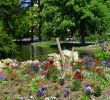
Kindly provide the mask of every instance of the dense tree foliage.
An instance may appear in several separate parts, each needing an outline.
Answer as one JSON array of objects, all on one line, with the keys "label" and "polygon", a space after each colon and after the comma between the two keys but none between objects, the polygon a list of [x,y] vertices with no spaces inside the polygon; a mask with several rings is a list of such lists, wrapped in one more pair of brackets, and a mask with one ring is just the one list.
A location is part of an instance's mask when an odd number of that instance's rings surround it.
[{"label": "dense tree foliage", "polygon": [[55,36],[57,37],[58,36],[62,37],[67,36],[70,34],[75,34],[73,33],[78,32],[80,34],[81,38],[81,42],[84,43],[85,41],[84,37],[89,33],[96,33],[100,25],[104,29],[106,30],[106,28],[109,24],[108,19],[109,21],[110,17],[108,7],[106,3],[108,1],[100,0],[47,0],[42,2],[44,3],[44,7],[42,13],[44,23],[42,29],[42,31],[44,35],[52,37]]},{"label": "dense tree foliage", "polygon": [[4,30],[3,25],[2,23],[4,22],[0,21],[0,57],[6,57],[12,55],[14,52],[15,54],[15,49],[16,47],[12,40],[12,39],[9,35],[8,37],[8,33],[7,35]]}]

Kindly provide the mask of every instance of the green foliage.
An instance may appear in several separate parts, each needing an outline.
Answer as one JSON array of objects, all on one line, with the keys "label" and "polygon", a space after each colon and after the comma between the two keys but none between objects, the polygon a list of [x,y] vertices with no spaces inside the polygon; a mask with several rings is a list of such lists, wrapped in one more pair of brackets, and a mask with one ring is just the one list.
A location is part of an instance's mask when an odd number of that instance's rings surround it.
[{"label": "green foliage", "polygon": [[16,46],[15,45],[13,41],[11,40],[13,39],[6,34],[4,33],[2,34],[0,34],[0,51],[2,55],[2,57],[7,57],[9,54],[9,56],[13,54],[14,53],[15,53]]},{"label": "green foliage", "polygon": [[55,97],[60,97],[61,96],[60,92],[57,92],[55,95]]},{"label": "green foliage", "polygon": [[86,36],[86,41],[96,41],[98,37],[95,35],[91,35],[87,37]]},{"label": "green foliage", "polygon": [[6,19],[5,18],[10,16],[11,15],[15,13],[19,6],[19,4],[18,0],[1,0],[0,3],[0,18]]},{"label": "green foliage", "polygon": [[72,68],[72,71],[74,71],[80,68],[79,67],[78,65],[74,65]]},{"label": "green foliage", "polygon": [[29,86],[32,92],[34,92],[38,90],[39,88],[40,87],[36,84],[37,83],[33,81],[29,83]]},{"label": "green foliage", "polygon": [[51,0],[45,1],[43,0],[43,4],[44,8],[41,14],[43,18],[43,24],[42,31],[45,36],[56,37],[58,36],[63,37],[67,36],[76,32],[80,32],[80,36],[82,34],[83,38],[86,34],[84,33],[95,33],[98,29],[99,26],[102,26],[105,31],[109,25],[110,25],[108,21],[110,18],[109,13],[109,9],[108,11],[109,6],[105,5],[107,4],[100,0],[93,0],[89,1],[81,0],[80,2],[76,0],[61,0],[63,1],[57,0]]},{"label": "green foliage", "polygon": [[97,85],[95,88],[94,93],[95,96],[100,96],[101,95],[101,91],[102,91],[100,86]]},{"label": "green foliage", "polygon": [[90,97],[88,95],[84,94],[83,93],[80,97],[80,98],[77,99],[79,100],[90,100]]},{"label": "green foliage", "polygon": [[102,61],[103,60],[108,59],[110,57],[110,53],[106,51],[97,50],[99,51],[96,52],[96,56],[95,54],[96,58],[97,58]]},{"label": "green foliage", "polygon": [[78,91],[81,87],[81,83],[79,79],[76,79],[78,80],[73,81],[71,86],[70,87],[72,91]]},{"label": "green foliage", "polygon": [[34,6],[36,7],[30,7],[28,10],[26,9],[25,8],[20,11],[17,15],[13,15],[11,18],[12,22],[11,21],[11,26],[15,27],[14,28],[14,30],[12,28],[12,31],[14,31],[14,34],[13,33],[14,38],[19,39],[25,38],[26,37],[30,37],[31,35],[32,27],[34,27],[33,31],[34,35],[36,31],[37,33],[38,29],[37,25],[39,20],[38,19],[38,12],[37,14],[38,10],[38,7]]}]

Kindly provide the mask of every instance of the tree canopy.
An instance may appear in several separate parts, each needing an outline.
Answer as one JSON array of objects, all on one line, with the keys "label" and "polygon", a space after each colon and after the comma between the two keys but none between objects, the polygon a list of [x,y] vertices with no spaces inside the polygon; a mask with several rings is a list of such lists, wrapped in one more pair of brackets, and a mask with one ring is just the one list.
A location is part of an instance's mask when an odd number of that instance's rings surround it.
[{"label": "tree canopy", "polygon": [[43,1],[44,7],[42,12],[43,20],[43,24],[42,31],[44,35],[52,37],[55,36],[55,37],[60,36],[60,37],[67,36],[76,32],[78,32],[80,34],[82,43],[84,43],[85,42],[84,37],[89,33],[93,33],[97,32],[98,27],[101,26],[106,30],[108,28],[106,28],[109,24],[108,19],[109,21],[110,17],[108,7],[106,3],[108,1],[100,0],[46,0]]}]

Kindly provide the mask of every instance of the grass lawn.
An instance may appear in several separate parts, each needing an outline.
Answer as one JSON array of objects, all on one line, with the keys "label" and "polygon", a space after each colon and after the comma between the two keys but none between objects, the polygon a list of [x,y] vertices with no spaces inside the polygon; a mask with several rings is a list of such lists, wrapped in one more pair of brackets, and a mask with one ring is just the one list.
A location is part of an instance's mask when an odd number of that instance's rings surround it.
[{"label": "grass lawn", "polygon": [[47,42],[39,42],[33,43],[34,46],[45,47],[50,47],[51,45],[57,43],[54,41],[49,41]]}]

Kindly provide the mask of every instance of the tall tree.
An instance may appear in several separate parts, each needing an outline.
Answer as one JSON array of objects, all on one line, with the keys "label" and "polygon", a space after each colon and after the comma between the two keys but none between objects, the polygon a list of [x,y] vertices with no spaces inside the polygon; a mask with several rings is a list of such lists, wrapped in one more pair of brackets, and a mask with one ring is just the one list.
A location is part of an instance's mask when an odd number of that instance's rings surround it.
[{"label": "tall tree", "polygon": [[[44,7],[42,13],[42,14],[44,21],[43,25],[42,30],[44,34],[44,35],[52,37],[53,36],[60,36],[62,37],[67,35],[67,36],[71,33],[77,32],[78,31],[80,35],[81,39],[81,43],[85,44],[85,37],[88,30],[91,33],[95,33],[98,27],[101,26],[104,28],[106,27],[105,24],[108,24],[107,21],[110,18],[106,18],[109,16],[108,9],[107,5],[105,4],[103,0],[46,0],[46,1],[44,0]],[[69,29],[69,33],[68,31]]]}]

